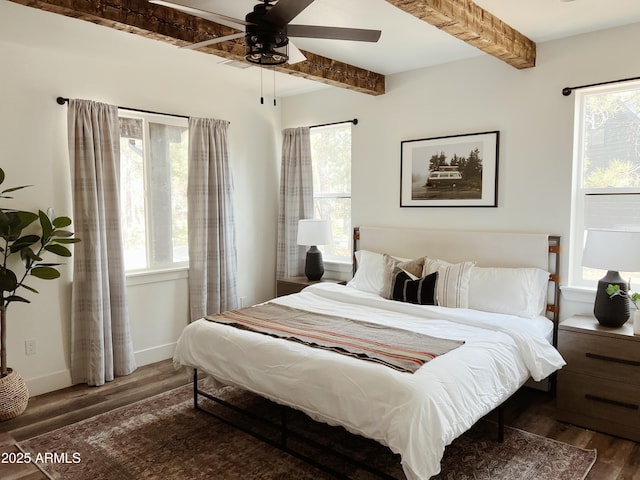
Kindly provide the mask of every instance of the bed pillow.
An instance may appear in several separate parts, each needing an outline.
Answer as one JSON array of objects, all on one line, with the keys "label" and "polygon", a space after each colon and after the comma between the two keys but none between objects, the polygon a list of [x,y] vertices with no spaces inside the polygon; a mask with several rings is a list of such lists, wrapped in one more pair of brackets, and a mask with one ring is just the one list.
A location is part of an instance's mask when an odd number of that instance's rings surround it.
[{"label": "bed pillow", "polygon": [[471,273],[469,285],[469,308],[485,311],[508,314],[529,318],[543,314],[546,305],[549,277],[549,272],[538,268],[494,268],[474,267]]},{"label": "bed pillow", "polygon": [[396,267],[393,274],[393,280],[390,299],[394,300],[409,303],[424,305],[437,305],[436,287],[438,276],[437,271],[422,278],[416,278],[401,268]]},{"label": "bed pillow", "polygon": [[437,291],[436,295],[437,297],[438,305],[446,307],[461,308],[468,308],[469,296],[469,283],[471,271],[474,267],[475,262],[470,261],[453,264],[441,259],[433,259],[426,257],[422,277],[435,272],[438,272]]},{"label": "bed pillow", "polygon": [[[385,282],[387,270],[387,262],[386,257],[395,264],[397,263],[406,264],[411,271],[415,271],[421,276],[421,268],[416,268],[411,265],[412,259],[392,257],[388,255],[364,250],[359,250],[355,253],[357,269],[354,276],[347,284],[347,285],[363,291],[383,295],[385,287]],[[386,286],[388,291],[390,286]]]},{"label": "bed pillow", "polygon": [[378,294],[382,291],[384,279],[385,265],[383,254],[378,253],[365,250],[360,250],[355,253],[357,268],[355,275],[347,284],[347,285],[362,291]]},{"label": "bed pillow", "polygon": [[388,299],[392,298],[392,293],[394,286],[395,277],[397,273],[396,269],[398,268],[409,274],[413,280],[421,278],[424,265],[424,257],[412,260],[400,259],[393,257],[387,254],[383,254],[384,268],[383,286],[381,292],[381,296]]}]

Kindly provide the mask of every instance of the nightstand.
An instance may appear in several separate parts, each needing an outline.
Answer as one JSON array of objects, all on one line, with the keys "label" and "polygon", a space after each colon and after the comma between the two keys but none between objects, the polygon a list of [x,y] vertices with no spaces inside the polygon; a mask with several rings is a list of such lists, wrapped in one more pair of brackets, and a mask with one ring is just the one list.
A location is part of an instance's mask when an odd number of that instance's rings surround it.
[{"label": "nightstand", "polygon": [[299,276],[295,277],[289,277],[277,280],[276,289],[276,296],[278,297],[300,292],[304,288],[312,284],[320,282],[330,282],[340,284],[346,284],[346,282],[334,279],[326,279],[324,278],[318,281],[311,281],[305,276]]},{"label": "nightstand", "polygon": [[558,337],[558,349],[568,364],[558,372],[557,391],[557,407],[559,420],[640,442],[640,336],[634,336],[632,325],[628,322],[620,328],[601,327],[595,318],[588,316],[574,316],[560,323]]}]

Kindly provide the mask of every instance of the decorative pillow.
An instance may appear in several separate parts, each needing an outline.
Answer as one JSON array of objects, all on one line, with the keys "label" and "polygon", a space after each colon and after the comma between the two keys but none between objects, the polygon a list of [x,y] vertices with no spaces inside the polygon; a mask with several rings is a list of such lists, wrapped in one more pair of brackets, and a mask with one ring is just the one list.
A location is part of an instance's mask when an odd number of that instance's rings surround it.
[{"label": "decorative pillow", "polygon": [[470,261],[454,264],[438,259],[425,258],[425,262],[422,277],[438,271],[438,277],[436,297],[439,305],[445,307],[464,308],[468,308],[469,288],[469,281],[471,272],[476,262]]},{"label": "decorative pillow", "polygon": [[365,250],[360,250],[355,253],[357,268],[355,275],[347,284],[347,285],[366,292],[374,293],[379,295],[383,287],[385,268],[383,254],[373,252]]},{"label": "decorative pillow", "polygon": [[438,275],[437,271],[422,278],[415,279],[407,272],[400,268],[396,267],[393,276],[393,285],[391,293],[391,299],[403,302],[424,305],[437,305],[436,290]]},{"label": "decorative pillow", "polygon": [[424,265],[424,257],[412,260],[399,259],[383,253],[384,267],[385,271],[384,274],[383,285],[380,295],[387,299],[392,298],[392,293],[394,286],[394,281],[396,273],[396,269],[399,268],[413,276],[414,280],[421,277]]},{"label": "decorative pillow", "polygon": [[469,285],[469,308],[485,311],[508,314],[529,318],[542,315],[546,306],[549,277],[549,272],[538,268],[492,268],[474,267],[471,273]]}]

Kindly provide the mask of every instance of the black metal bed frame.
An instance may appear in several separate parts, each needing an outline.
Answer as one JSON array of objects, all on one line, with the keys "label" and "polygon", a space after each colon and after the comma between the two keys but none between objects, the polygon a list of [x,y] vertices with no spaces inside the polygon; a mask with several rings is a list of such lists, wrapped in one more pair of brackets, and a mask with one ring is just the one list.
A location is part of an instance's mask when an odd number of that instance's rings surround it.
[{"label": "black metal bed frame", "polygon": [[[291,408],[279,404],[280,412],[280,423],[272,421],[202,390],[198,386],[198,371],[194,367],[193,380],[193,395],[194,409],[205,413],[254,437],[317,468],[338,478],[350,478],[330,466],[319,462],[309,456],[290,447],[287,440],[291,437],[295,438],[318,450],[342,459],[383,479],[390,480],[398,480],[398,479],[370,465],[360,461],[306,436],[289,428],[287,415]],[[278,441],[235,422],[201,406],[198,401],[199,396],[206,398],[235,412],[257,421],[279,432],[280,436]],[[498,416],[498,431],[497,440],[501,443],[504,439],[504,417],[503,404],[496,408]]]},{"label": "black metal bed frame", "polygon": [[[283,405],[278,405],[280,409],[280,423],[275,422],[254,413],[224,400],[198,388],[198,371],[194,368],[193,381],[194,409],[201,411],[256,438],[317,468],[338,478],[348,478],[347,476],[305,454],[290,447],[288,443],[289,438],[295,438],[322,452],[326,452],[349,462],[381,478],[389,480],[397,480],[396,478],[369,465],[310,438],[298,432],[291,430],[288,425],[288,415],[290,408]],[[198,402],[199,395],[231,410],[263,424],[280,433],[279,441],[243,426],[203,407]]]}]

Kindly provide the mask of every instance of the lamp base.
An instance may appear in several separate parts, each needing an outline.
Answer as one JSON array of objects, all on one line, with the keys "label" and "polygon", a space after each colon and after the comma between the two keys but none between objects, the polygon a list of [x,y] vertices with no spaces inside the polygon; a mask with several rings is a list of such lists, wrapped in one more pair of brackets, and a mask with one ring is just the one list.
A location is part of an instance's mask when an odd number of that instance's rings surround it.
[{"label": "lamp base", "polygon": [[305,274],[310,281],[317,281],[321,279],[324,273],[324,269],[323,265],[322,254],[318,249],[317,246],[311,246],[306,254],[305,270]]},{"label": "lamp base", "polygon": [[596,295],[594,306],[594,315],[598,321],[602,326],[617,328],[622,326],[630,318],[630,312],[629,301],[626,295],[617,295],[610,298],[606,291],[609,284],[614,285],[619,285],[621,290],[627,292],[627,284],[617,271],[608,271],[603,278],[599,280]]}]

